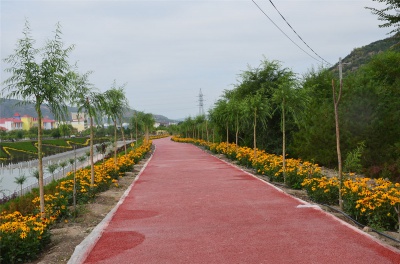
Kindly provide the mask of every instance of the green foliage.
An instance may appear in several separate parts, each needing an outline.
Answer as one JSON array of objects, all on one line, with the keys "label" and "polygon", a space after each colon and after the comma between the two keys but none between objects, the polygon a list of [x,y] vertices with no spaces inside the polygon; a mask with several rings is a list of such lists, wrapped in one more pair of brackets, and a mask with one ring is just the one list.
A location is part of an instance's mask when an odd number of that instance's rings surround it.
[{"label": "green foliage", "polygon": [[293,150],[293,154],[305,160],[312,160],[320,164],[327,166],[334,166],[336,159],[335,123],[334,119],[331,82],[333,78],[332,72],[322,69],[323,70],[310,72],[304,77],[302,92],[305,93],[308,100],[302,111],[296,111],[299,128],[297,131],[293,131],[293,140],[289,147]]},{"label": "green foliage", "polygon": [[384,21],[384,23],[379,26],[385,28],[390,27],[394,27],[394,29],[389,33],[400,32],[400,25],[399,27],[400,19],[400,14],[398,10],[400,9],[400,2],[397,0],[372,0],[375,1],[383,3],[387,3],[386,4],[385,8],[381,9],[371,8],[372,7],[367,7],[367,9],[370,9],[372,13],[378,16],[378,20]]},{"label": "green foliage", "polygon": [[[283,84],[294,75],[290,70],[281,66],[279,62],[264,59],[258,67],[252,68],[250,67],[240,75],[240,79],[233,89],[225,92],[221,99],[217,101],[213,110],[210,111],[210,123],[214,130],[221,137],[231,142],[237,137],[239,141],[238,145],[252,146],[256,145],[258,148],[265,149],[270,152],[278,153],[282,153],[282,134],[281,130],[282,118],[282,101],[274,98],[278,98],[279,91],[282,91]],[[293,129],[297,129],[292,116],[287,116],[287,126]],[[287,135],[287,140],[291,141],[292,137],[291,132],[294,130],[289,130]],[[293,83],[297,82],[293,77]],[[254,142],[254,136],[256,136],[256,142]],[[294,84],[292,88],[297,87]]]},{"label": "green foliage", "polygon": [[348,152],[344,164],[344,168],[343,168],[345,172],[352,172],[361,173],[362,171],[362,166],[361,161],[362,153],[365,147],[365,143],[363,142],[362,142],[358,144],[358,146],[352,151]]}]

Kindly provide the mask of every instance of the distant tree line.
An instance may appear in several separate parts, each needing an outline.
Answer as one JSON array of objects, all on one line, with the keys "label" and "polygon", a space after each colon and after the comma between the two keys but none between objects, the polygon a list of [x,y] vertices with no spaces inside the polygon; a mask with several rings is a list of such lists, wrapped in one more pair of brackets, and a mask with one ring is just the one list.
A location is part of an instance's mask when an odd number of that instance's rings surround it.
[{"label": "distant tree line", "polygon": [[[279,62],[264,59],[258,67],[250,68],[243,72],[232,90],[226,90],[206,116],[189,117],[174,129],[184,137],[193,137],[218,142],[224,141],[236,143],[241,146],[257,147],[271,153],[280,154],[315,162],[321,165],[337,169],[335,126],[332,87],[332,80],[338,82],[337,72],[327,69],[311,70],[301,80],[290,70],[281,66]],[[400,181],[400,52],[388,51],[376,55],[369,62],[353,72],[349,72],[343,78],[343,91],[339,113],[341,135],[340,139],[343,153],[345,170],[362,173],[372,177],[383,176],[395,181]]]}]

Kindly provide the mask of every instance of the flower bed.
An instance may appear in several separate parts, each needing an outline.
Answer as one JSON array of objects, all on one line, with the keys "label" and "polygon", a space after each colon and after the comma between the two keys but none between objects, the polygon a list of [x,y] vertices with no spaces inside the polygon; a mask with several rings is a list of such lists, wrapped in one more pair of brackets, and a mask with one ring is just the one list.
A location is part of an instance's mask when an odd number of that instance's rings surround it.
[{"label": "flower bed", "polygon": [[[376,179],[355,177],[352,173],[344,175],[342,194],[344,206],[344,211],[361,223],[382,230],[400,230],[400,184],[391,182],[382,178]],[[286,183],[289,187],[297,189],[302,188],[306,190],[308,195],[313,201],[323,204],[338,205],[339,197],[339,180],[335,177],[327,177],[321,173],[321,168],[316,164],[298,159],[286,159]],[[269,176],[270,181],[283,182],[283,161],[282,157],[274,154],[269,154],[261,150],[256,150],[256,158],[254,158],[254,150],[247,147],[239,147],[234,144],[220,143],[212,143],[201,140],[186,138],[173,137],[172,140],[179,142],[192,143],[206,148],[215,153],[224,154],[229,158],[233,160],[237,160],[239,164],[249,167],[254,168],[258,174]]]},{"label": "flower bed", "polygon": [[80,203],[88,201],[98,193],[107,190],[111,185],[116,184],[118,177],[123,176],[124,172],[132,170],[134,164],[144,157],[146,153],[150,151],[151,146],[151,142],[130,151],[125,155],[120,156],[115,165],[113,158],[107,160],[102,164],[95,165],[95,182],[93,188],[90,188],[91,175],[90,168],[84,168],[77,171],[75,175],[71,173],[65,178],[53,183],[52,186],[46,186],[45,205],[46,218],[41,218],[40,215],[39,197],[33,198],[32,203],[35,209],[31,213],[24,215],[17,211],[10,212],[5,210],[0,215],[0,263],[20,263],[35,259],[39,253],[49,241],[50,237],[49,229],[54,222],[67,218],[72,215],[71,206],[73,201],[74,183],[74,175],[75,177],[76,200]]}]

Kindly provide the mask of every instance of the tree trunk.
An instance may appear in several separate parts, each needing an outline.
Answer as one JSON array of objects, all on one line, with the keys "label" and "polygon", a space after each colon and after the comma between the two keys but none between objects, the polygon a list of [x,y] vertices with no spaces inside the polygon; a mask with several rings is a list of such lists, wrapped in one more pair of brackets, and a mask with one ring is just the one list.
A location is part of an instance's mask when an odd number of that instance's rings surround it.
[{"label": "tree trunk", "polygon": [[229,134],[228,121],[226,124],[226,142],[228,148],[229,140]]},{"label": "tree trunk", "polygon": [[124,145],[124,149],[125,155],[127,154],[127,150],[125,138],[124,133],[124,129],[122,125],[122,118],[121,116],[120,121],[121,131],[123,143]]},{"label": "tree trunk", "polygon": [[93,122],[93,118],[90,114],[90,156],[91,174],[91,181],[90,188],[92,189],[94,186],[94,141],[93,143],[94,139]]},{"label": "tree trunk", "polygon": [[235,140],[236,146],[236,154],[238,151],[238,140],[239,126],[238,115],[237,113],[236,120],[236,133],[235,137],[236,136]]},{"label": "tree trunk", "polygon": [[136,117],[135,120],[135,129],[136,131],[135,140],[137,143],[138,137],[138,126],[137,128],[138,124],[138,121],[137,112],[135,112]]},{"label": "tree trunk", "polygon": [[149,143],[149,128],[150,127],[146,126],[146,143]]},{"label": "tree trunk", "polygon": [[341,96],[342,88],[342,82],[340,79],[340,85],[338,98],[336,98],[334,80],[332,80],[333,96],[334,105],[335,117],[336,138],[337,151],[338,163],[338,168],[339,188],[339,205],[341,210],[343,210],[342,185],[343,187],[342,166],[342,161],[340,143],[340,133],[339,124],[338,107]]},{"label": "tree trunk", "polygon": [[283,99],[282,106],[282,148],[283,172],[284,184],[286,184],[286,147],[285,140],[286,142],[285,133],[285,99]]},{"label": "tree trunk", "polygon": [[117,123],[115,118],[114,123],[114,163],[116,166],[117,162]]},{"label": "tree trunk", "polygon": [[[42,148],[42,115],[40,105],[35,107],[38,115],[38,162],[39,180],[38,178],[39,184],[40,208],[41,216],[43,218],[47,217],[46,216],[45,211],[44,190],[44,181],[43,166],[43,162],[42,155],[43,157]],[[37,102],[41,99],[37,98]]]},{"label": "tree trunk", "polygon": [[208,126],[208,122],[206,118],[206,138],[208,143],[209,141],[209,135]]},{"label": "tree trunk", "polygon": [[255,108],[254,113],[254,117],[253,130],[254,136],[253,140],[254,152],[254,159],[258,158],[257,157],[256,146],[256,123],[257,115],[257,111]]}]

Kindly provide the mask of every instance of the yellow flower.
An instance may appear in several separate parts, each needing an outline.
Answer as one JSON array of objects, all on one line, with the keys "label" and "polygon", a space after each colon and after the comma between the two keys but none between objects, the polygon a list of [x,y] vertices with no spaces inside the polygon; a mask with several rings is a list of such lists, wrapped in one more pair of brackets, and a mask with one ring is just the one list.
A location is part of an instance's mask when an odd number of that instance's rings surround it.
[{"label": "yellow flower", "polygon": [[28,235],[24,232],[20,232],[22,233],[20,235],[21,239],[25,239],[27,236]]}]

